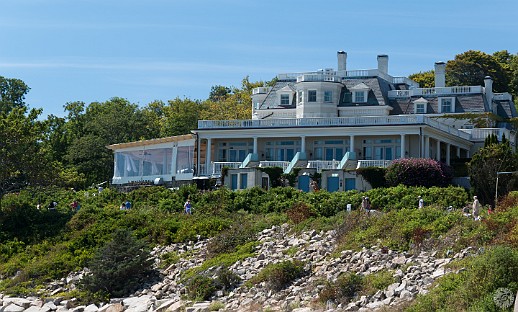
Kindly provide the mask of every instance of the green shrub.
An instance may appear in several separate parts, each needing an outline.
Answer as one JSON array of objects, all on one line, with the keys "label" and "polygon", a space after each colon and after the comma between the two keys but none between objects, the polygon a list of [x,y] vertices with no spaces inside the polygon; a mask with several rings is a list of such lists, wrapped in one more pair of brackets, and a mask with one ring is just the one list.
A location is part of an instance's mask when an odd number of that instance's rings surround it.
[{"label": "green shrub", "polygon": [[128,295],[137,289],[141,283],[152,276],[152,261],[149,256],[149,252],[144,242],[134,239],[129,230],[118,230],[113,234],[113,239],[100,249],[96,253],[89,266],[90,274],[83,278],[83,287],[93,293],[99,292],[103,292],[115,297],[122,297]]},{"label": "green shrub", "polygon": [[453,264],[454,269],[465,268],[464,270],[456,274],[449,274],[441,278],[435,287],[431,289],[427,295],[419,296],[412,306],[407,311],[500,311],[492,299],[494,292],[499,288],[503,287],[509,289],[514,295],[518,289],[518,251],[509,247],[501,246],[496,246],[487,250],[482,254],[478,256],[465,259],[460,262]]},{"label": "green shrub", "polygon": [[228,267],[222,267],[217,270],[216,274],[215,283],[217,289],[220,290],[230,290],[234,288],[241,282],[241,278],[236,274],[229,270]]},{"label": "green shrub", "polygon": [[355,273],[351,272],[346,272],[348,273],[341,274],[336,281],[337,282],[332,283],[328,282],[319,294],[318,300],[323,303],[327,302],[329,300],[338,301],[342,303],[347,303],[357,296],[362,289],[364,282],[364,277]]},{"label": "green shrub", "polygon": [[387,288],[391,284],[395,283],[395,279],[393,276],[393,272],[386,270],[382,270],[377,272],[370,274],[364,276],[364,281],[362,289],[362,294],[368,295],[373,295],[379,290],[383,290]]},{"label": "green shrub", "polygon": [[210,278],[203,275],[197,275],[187,280],[186,285],[187,295],[189,299],[194,300],[198,300],[200,301],[207,300],[215,293],[216,289],[215,285],[214,280]]},{"label": "green shrub", "polygon": [[253,230],[252,225],[246,222],[234,222],[229,228],[222,231],[217,234],[209,241],[207,245],[207,249],[208,257],[211,258],[219,254],[225,253],[234,252],[238,246],[245,244],[247,242],[252,241],[255,237],[255,233]]},{"label": "green shrub", "polygon": [[385,177],[386,172],[386,168],[374,167],[367,167],[363,168],[356,169],[356,173],[360,175],[370,184],[372,188],[376,188],[385,187],[387,183]]},{"label": "green shrub", "polygon": [[292,261],[285,261],[269,265],[259,272],[258,275],[255,276],[248,282],[253,285],[261,283],[265,281],[267,289],[275,291],[279,291],[283,289],[292,283],[296,279],[303,276],[305,274],[304,267],[304,263],[298,260]]}]

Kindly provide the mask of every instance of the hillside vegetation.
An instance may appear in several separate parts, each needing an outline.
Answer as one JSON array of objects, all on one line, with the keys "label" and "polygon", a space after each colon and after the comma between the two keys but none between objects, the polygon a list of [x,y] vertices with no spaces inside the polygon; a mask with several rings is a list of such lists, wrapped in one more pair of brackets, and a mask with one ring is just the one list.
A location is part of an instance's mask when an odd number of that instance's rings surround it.
[{"label": "hillside vegetation", "polygon": [[[448,255],[470,246],[479,251],[477,256],[452,264],[464,268],[460,274],[450,274],[438,280],[438,284],[428,294],[418,298],[408,309],[412,311],[471,310],[497,311],[491,296],[499,287],[506,287],[514,293],[518,290],[518,193],[512,193],[502,201],[494,213],[482,212],[482,222],[463,215],[461,208],[469,204],[469,194],[462,188],[455,187],[439,188],[398,187],[374,189],[364,193],[354,191],[330,193],[326,192],[304,193],[292,188],[274,188],[268,191],[258,188],[234,192],[224,189],[211,192],[200,192],[192,185],[174,191],[160,187],[143,188],[124,194],[112,189],[104,189],[101,193],[91,190],[77,192],[60,189],[28,189],[16,194],[9,194],[4,197],[0,217],[0,292],[19,295],[43,295],[46,283],[65,277],[70,273],[92,266],[101,255],[109,256],[110,248],[115,248],[113,233],[124,233],[143,245],[140,249],[151,250],[153,246],[192,241],[213,237],[208,246],[209,257],[207,267],[222,264],[226,267],[253,252],[257,233],[274,225],[289,224],[292,231],[321,230],[335,230],[338,234],[337,254],[344,250],[360,250],[364,247],[376,246],[413,253],[425,250]],[[75,296],[87,300],[105,300],[110,294],[129,295],[138,285],[113,291],[84,286],[68,296]],[[196,279],[195,272],[185,277],[195,295],[209,281]],[[365,195],[370,197],[372,206],[378,212],[368,214],[359,210],[361,199]],[[189,197],[193,204],[193,215],[183,215],[183,203]],[[127,200],[132,201],[132,209],[125,211],[119,209],[120,203]],[[425,209],[417,209],[417,195],[424,197],[426,205]],[[263,273],[258,279],[268,280],[267,274],[280,274],[278,268]],[[70,203],[77,199],[82,207],[77,212],[71,210]],[[58,202],[57,210],[47,210],[47,206],[53,200]],[[346,212],[347,204],[352,204],[353,212]],[[174,262],[174,254],[163,262]],[[146,276],[141,276],[141,284],[145,283]],[[296,278],[297,274],[281,273]],[[37,203],[42,203],[43,208],[37,209]],[[223,276],[229,281],[233,276]],[[129,247],[133,242],[125,240]]]}]

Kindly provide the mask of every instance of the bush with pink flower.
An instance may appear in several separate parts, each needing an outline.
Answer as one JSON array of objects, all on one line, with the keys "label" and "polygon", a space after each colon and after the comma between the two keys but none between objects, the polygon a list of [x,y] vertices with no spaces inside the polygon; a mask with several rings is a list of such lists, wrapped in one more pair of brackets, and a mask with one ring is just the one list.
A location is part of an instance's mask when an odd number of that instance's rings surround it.
[{"label": "bush with pink flower", "polygon": [[450,184],[453,176],[453,172],[452,168],[444,163],[432,159],[422,158],[404,158],[400,159],[394,160],[387,169],[385,177],[388,186],[396,186],[402,184],[408,186],[422,186],[426,187],[439,186],[446,186]]}]

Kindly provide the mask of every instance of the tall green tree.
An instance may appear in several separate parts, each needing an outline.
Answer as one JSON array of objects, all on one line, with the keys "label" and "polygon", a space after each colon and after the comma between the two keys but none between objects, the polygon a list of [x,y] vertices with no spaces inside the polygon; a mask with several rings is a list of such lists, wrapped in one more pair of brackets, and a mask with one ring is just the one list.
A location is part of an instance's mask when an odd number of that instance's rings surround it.
[{"label": "tall green tree", "polygon": [[469,50],[461,54],[456,55],[454,59],[447,62],[446,67],[446,81],[448,85],[453,86],[472,85],[470,86],[484,85],[484,78],[487,76],[491,76],[493,80],[493,90],[496,92],[506,92],[509,88],[509,78],[505,70],[497,60],[495,57],[480,51]]},{"label": "tall green tree", "polygon": [[[482,148],[474,154],[471,160],[468,164],[468,171],[470,178],[471,184],[481,203],[494,206],[495,202],[497,172],[510,172],[518,170],[518,159],[516,154],[514,154],[508,140],[501,143],[495,143],[493,138],[486,139],[486,146]],[[517,186],[518,181],[516,175],[507,174],[499,176],[498,193],[501,197]]]},{"label": "tall green tree", "polygon": [[418,83],[421,88],[430,88],[435,87],[435,73],[434,69],[429,71],[421,72],[413,74],[410,75],[409,78]]},{"label": "tall green tree", "polygon": [[31,109],[30,111],[25,107],[14,107],[8,113],[4,112],[0,112],[0,199],[5,194],[25,187],[29,185],[46,185],[51,183],[57,174],[53,169],[53,164],[44,153],[41,147],[41,143],[44,138],[43,124],[37,119],[41,113],[42,109]]},{"label": "tall green tree", "polygon": [[64,159],[66,165],[75,167],[78,173],[85,175],[87,184],[98,183],[109,180],[113,174],[113,153],[105,147],[111,144],[135,141],[152,138],[154,134],[150,129],[148,117],[137,106],[124,99],[115,97],[105,102],[94,102],[87,106],[83,113],[81,102],[70,106],[69,117],[67,125],[74,134]]},{"label": "tall green tree", "polygon": [[201,107],[200,102],[188,99],[181,99],[177,97],[177,98],[168,101],[168,105],[163,108],[164,112],[164,116],[161,128],[162,135],[167,136],[171,136],[189,134],[191,130],[196,129],[198,120],[199,119]]},{"label": "tall green tree", "polygon": [[18,107],[25,107],[25,96],[30,89],[22,80],[13,78],[7,78],[0,76],[0,112],[9,113],[13,108]]}]

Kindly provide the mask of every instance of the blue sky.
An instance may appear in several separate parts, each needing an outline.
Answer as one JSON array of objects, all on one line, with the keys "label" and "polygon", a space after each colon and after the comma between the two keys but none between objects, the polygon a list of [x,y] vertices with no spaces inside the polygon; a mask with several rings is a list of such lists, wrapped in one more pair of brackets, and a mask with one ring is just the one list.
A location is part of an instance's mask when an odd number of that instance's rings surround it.
[{"label": "blue sky", "polygon": [[64,116],[63,104],[73,101],[105,101],[116,95],[143,106],[154,100],[166,101],[173,98],[207,99],[212,85],[239,86],[246,75],[252,81],[273,79],[278,73],[311,71],[323,68],[336,68],[336,51],[343,50],[348,53],[347,69],[368,69],[377,67],[376,55],[389,54],[389,75],[406,76],[413,73],[433,69],[434,62],[452,60],[456,55],[471,49],[491,53],[505,49],[514,54],[518,53],[518,0],[385,1],[347,0],[336,1],[272,0],[253,1],[239,0],[146,0],[0,0],[0,76],[22,79],[31,89],[25,100],[31,108],[44,108],[43,118],[50,114]]}]

